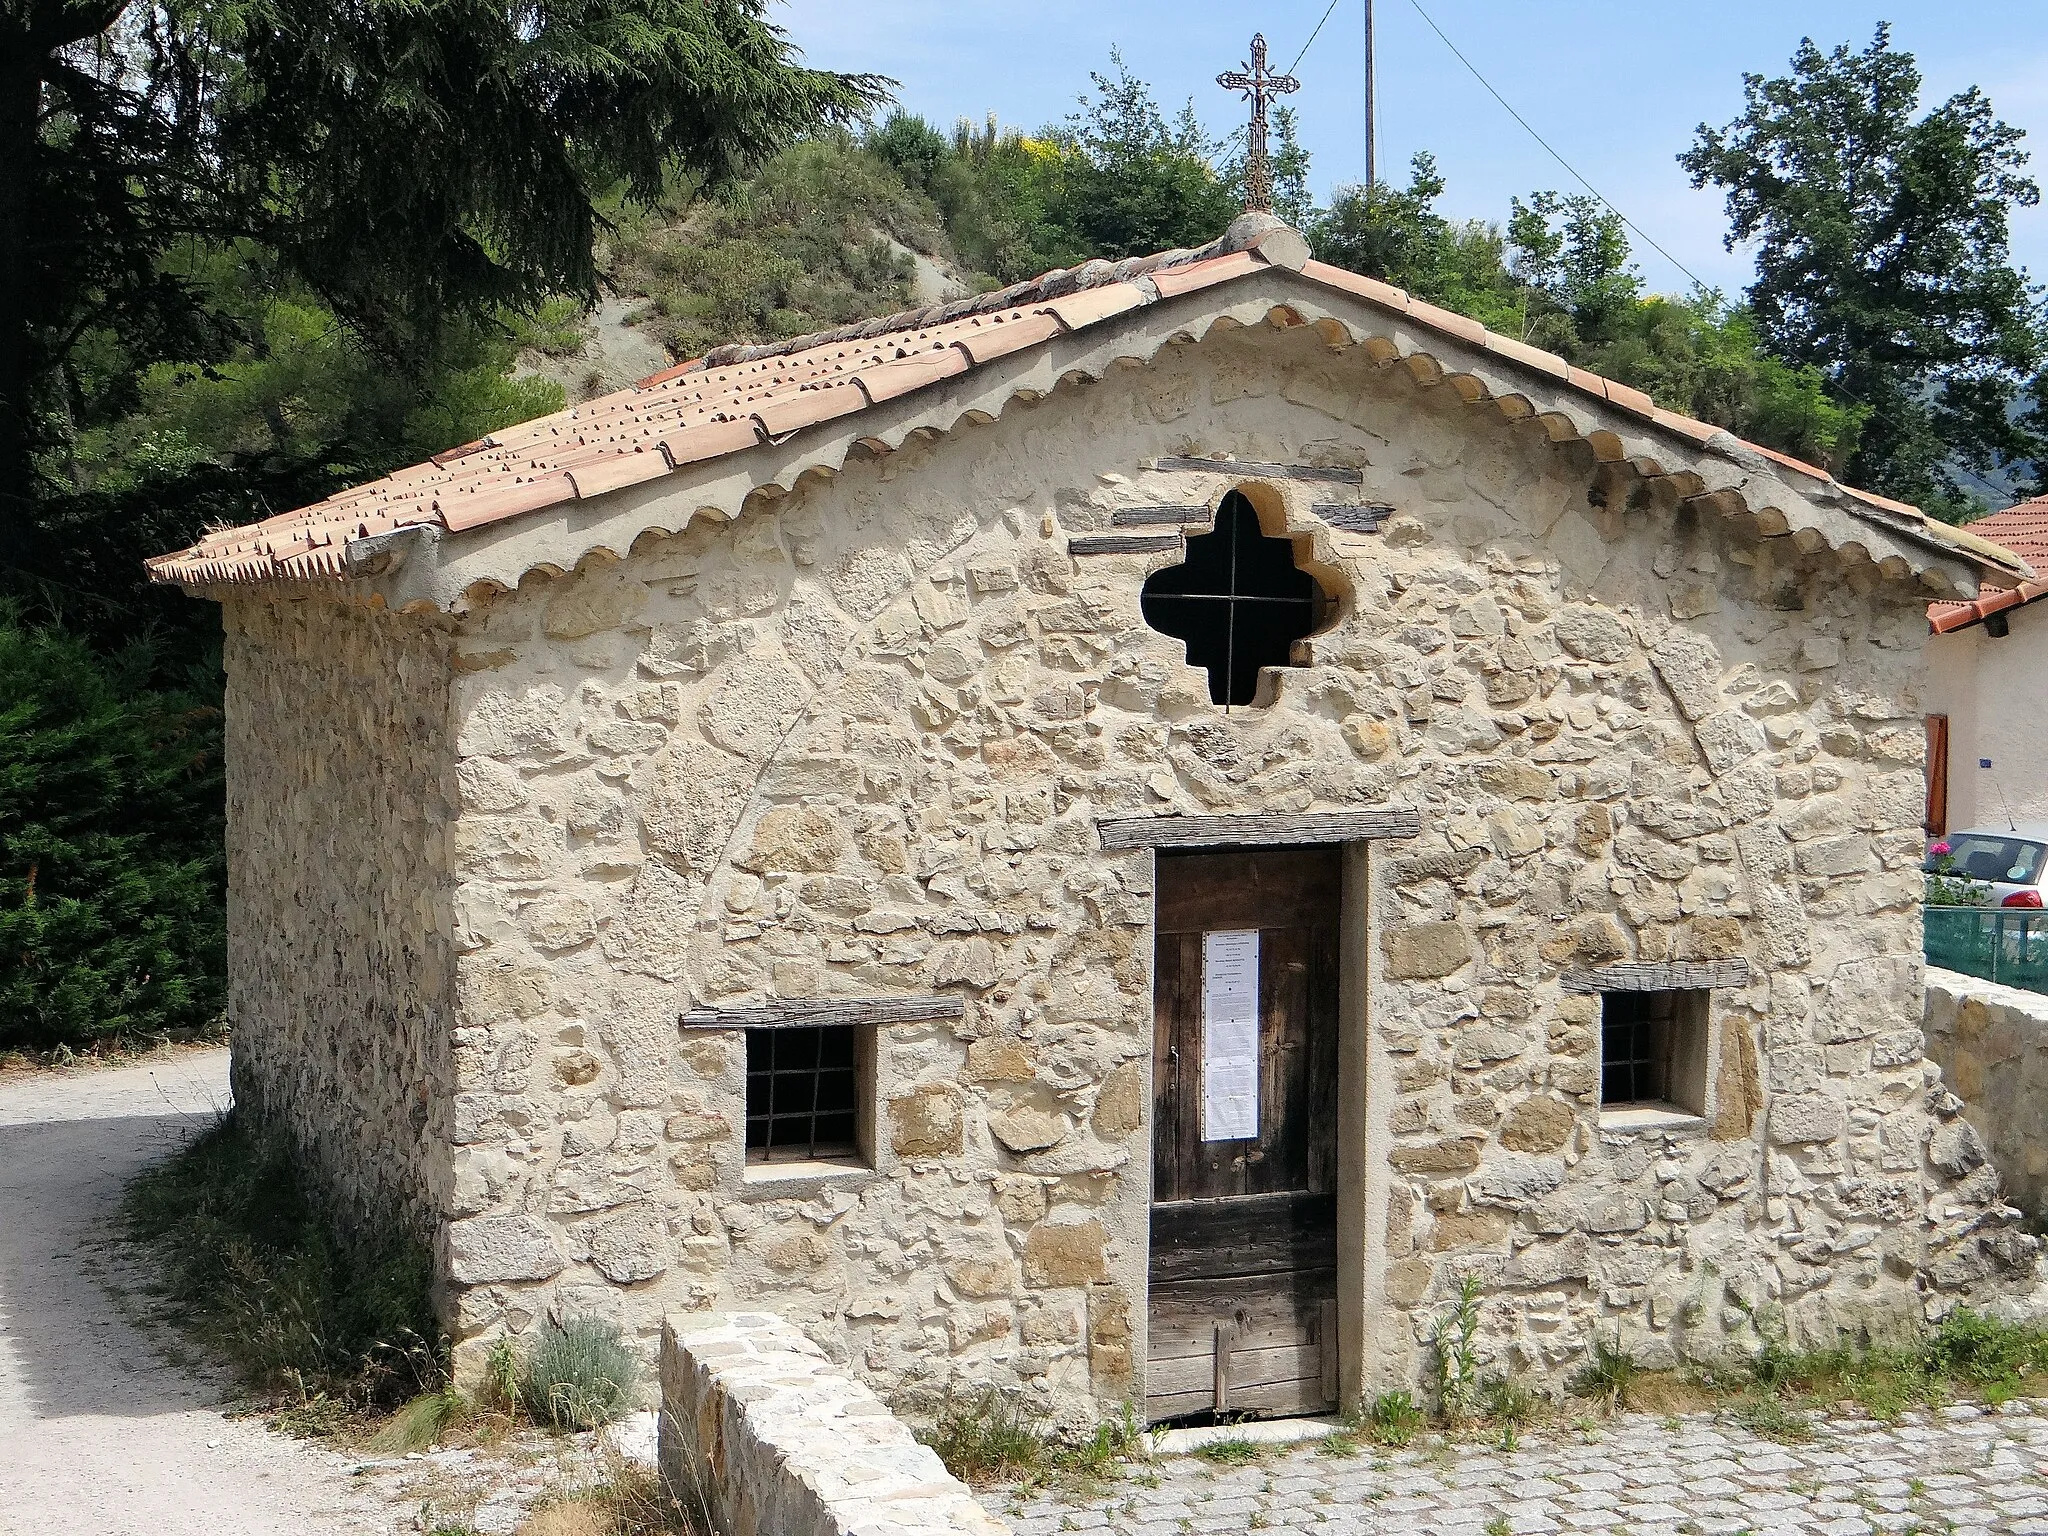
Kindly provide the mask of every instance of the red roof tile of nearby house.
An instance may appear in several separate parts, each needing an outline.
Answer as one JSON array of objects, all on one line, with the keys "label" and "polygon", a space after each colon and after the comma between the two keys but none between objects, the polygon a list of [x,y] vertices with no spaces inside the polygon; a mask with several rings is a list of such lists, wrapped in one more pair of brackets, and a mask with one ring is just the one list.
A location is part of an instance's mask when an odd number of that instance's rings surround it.
[{"label": "red roof tile of nearby house", "polygon": [[[2040,497],[1968,523],[1968,532],[2004,547],[2037,570],[2048,571],[2048,497]],[[1936,634],[1954,632],[1984,621],[1992,615],[2022,606],[2048,595],[2048,580],[2030,577],[2009,588],[1983,590],[1975,600],[1938,602],[1928,605],[1930,629]]]},{"label": "red roof tile of nearby house", "polygon": [[[457,532],[660,479],[686,466],[738,452],[927,388],[992,361],[1169,298],[1226,284],[1272,268],[1266,245],[1279,233],[1280,264],[1322,287],[1364,299],[1415,324],[1545,375],[1684,441],[1693,450],[1710,449],[1725,430],[1664,410],[1639,391],[1599,377],[1378,281],[1301,257],[1300,237],[1271,222],[1238,241],[1117,262],[1094,261],[991,293],[766,346],[730,346],[650,376],[632,387],[499,432],[303,509],[250,525],[211,532],[194,546],[150,561],[154,579],[192,584],[344,576],[348,544],[399,528],[433,524]],[[1927,524],[1913,507],[1838,487],[1914,535],[1974,559],[2001,559],[1996,548]],[[1757,450],[1796,475],[1834,488],[1826,471],[1766,450]]]}]

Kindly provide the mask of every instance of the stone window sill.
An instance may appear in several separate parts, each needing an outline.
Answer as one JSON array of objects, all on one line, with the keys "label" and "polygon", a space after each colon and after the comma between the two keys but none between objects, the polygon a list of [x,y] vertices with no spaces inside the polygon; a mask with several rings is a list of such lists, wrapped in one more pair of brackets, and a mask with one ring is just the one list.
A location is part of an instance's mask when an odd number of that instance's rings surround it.
[{"label": "stone window sill", "polygon": [[1599,1117],[1599,1129],[1603,1132],[1633,1133],[1703,1131],[1708,1123],[1704,1117],[1669,1105],[1632,1105],[1623,1107],[1603,1108]]},{"label": "stone window sill", "polygon": [[835,1158],[766,1163],[748,1163],[743,1172],[742,1193],[745,1198],[801,1198],[832,1190],[860,1188],[878,1176],[874,1168],[856,1157]]}]

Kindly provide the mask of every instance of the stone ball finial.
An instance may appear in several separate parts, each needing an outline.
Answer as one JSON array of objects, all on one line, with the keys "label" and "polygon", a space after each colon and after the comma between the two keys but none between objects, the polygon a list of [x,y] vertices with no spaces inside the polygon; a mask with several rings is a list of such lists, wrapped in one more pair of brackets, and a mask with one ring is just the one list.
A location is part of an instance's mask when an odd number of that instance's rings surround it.
[{"label": "stone ball finial", "polygon": [[1224,252],[1255,250],[1270,264],[1295,271],[1302,270],[1311,253],[1307,241],[1300,232],[1272,213],[1248,211],[1232,221],[1218,244]]}]

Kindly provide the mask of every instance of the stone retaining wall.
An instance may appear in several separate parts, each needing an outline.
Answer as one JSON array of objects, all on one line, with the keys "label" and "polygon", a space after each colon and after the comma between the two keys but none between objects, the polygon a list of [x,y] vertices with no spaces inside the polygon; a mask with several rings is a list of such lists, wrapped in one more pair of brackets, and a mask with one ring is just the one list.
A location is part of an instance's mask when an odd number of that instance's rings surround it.
[{"label": "stone retaining wall", "polygon": [[1953,1102],[1949,1121],[1930,1138],[1929,1156],[1936,1166],[1959,1176],[1982,1166],[1988,1157],[2002,1179],[2006,1198],[2036,1224],[2048,1219],[2048,997],[1931,966],[1927,971],[1925,1026],[1928,1054],[1940,1065]]},{"label": "stone retaining wall", "polygon": [[838,1368],[794,1326],[768,1313],[744,1313],[713,1320],[672,1320],[663,1328],[660,1460],[664,1480],[686,1507],[706,1510],[721,1536],[1002,1536],[1008,1528],[988,1514],[872,1392]]}]

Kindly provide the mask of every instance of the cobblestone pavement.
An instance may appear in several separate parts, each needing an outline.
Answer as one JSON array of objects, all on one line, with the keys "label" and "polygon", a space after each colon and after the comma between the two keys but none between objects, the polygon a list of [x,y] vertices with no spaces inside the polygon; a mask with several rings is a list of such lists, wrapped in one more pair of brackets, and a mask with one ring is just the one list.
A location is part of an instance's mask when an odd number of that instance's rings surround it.
[{"label": "cobblestone pavement", "polygon": [[1191,1455],[1140,1463],[1116,1486],[1078,1500],[999,1489],[984,1494],[985,1507],[1009,1520],[1018,1536],[1095,1531],[1157,1536],[1249,1531],[1322,1536],[1518,1536],[1585,1531],[1648,1536],[1861,1536],[1874,1532],[1934,1536],[2048,1536],[2048,1400],[1988,1410],[1963,1405],[1909,1416],[1895,1424],[1840,1419],[1816,1424],[1812,1440],[1784,1446],[1730,1423],[1701,1415],[1671,1421],[1629,1414],[1588,1430],[1530,1433],[1512,1454],[1481,1444],[1419,1445],[1393,1452],[1363,1444],[1347,1458],[1314,1444],[1277,1448],[1250,1465],[1221,1466]]}]

